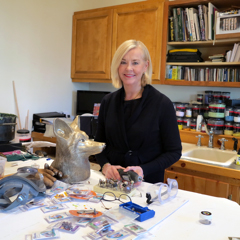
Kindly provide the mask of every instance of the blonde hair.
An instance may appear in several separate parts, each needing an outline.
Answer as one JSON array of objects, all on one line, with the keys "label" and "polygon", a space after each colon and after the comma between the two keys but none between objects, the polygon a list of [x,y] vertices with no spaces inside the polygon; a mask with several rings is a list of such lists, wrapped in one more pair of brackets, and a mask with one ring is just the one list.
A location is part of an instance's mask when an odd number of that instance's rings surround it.
[{"label": "blonde hair", "polygon": [[147,48],[141,41],[133,40],[127,40],[120,45],[114,55],[111,66],[111,73],[112,83],[115,88],[119,88],[122,87],[122,82],[120,78],[118,73],[118,69],[122,60],[122,59],[127,52],[132,49],[139,47],[143,52],[143,57],[144,61],[148,61],[148,67],[146,71],[143,75],[141,80],[141,84],[143,87],[147,84],[151,84],[152,78],[151,80],[152,74],[152,67],[151,58],[149,52]]}]

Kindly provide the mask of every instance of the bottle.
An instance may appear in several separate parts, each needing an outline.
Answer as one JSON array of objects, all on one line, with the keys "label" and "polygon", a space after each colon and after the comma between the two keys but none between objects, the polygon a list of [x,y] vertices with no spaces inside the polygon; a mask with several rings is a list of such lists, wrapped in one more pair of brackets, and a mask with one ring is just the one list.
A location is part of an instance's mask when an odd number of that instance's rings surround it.
[{"label": "bottle", "polygon": [[240,165],[240,147],[237,154],[236,165]]}]

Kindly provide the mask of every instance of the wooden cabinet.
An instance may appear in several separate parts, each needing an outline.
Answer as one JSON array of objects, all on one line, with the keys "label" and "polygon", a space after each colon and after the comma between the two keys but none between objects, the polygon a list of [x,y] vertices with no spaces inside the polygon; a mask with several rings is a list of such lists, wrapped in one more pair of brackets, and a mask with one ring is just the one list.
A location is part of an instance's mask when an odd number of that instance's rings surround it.
[{"label": "wooden cabinet", "polygon": [[160,65],[161,49],[162,29],[163,7],[163,1],[150,2],[143,2],[131,4],[120,6],[114,9],[113,29],[113,33],[112,56],[120,44],[129,39],[134,39],[142,41],[146,46],[149,50],[152,62],[153,68],[153,72],[152,79],[159,80],[160,78]]},{"label": "wooden cabinet", "polygon": [[[227,87],[240,87],[240,82],[223,82],[199,81],[173,80],[166,78],[166,66],[181,66],[193,68],[200,68],[204,69],[209,68],[240,68],[240,62],[202,62],[196,63],[186,62],[182,63],[172,62],[170,63],[166,62],[168,50],[172,49],[189,48],[195,48],[199,49],[202,54],[203,61],[209,61],[208,56],[215,54],[223,53],[227,50],[232,50],[234,43],[239,42],[240,40],[239,35],[234,36],[232,35],[226,39],[206,41],[196,41],[192,42],[188,41],[184,42],[172,42],[168,41],[168,34],[164,34],[162,42],[163,46],[162,50],[161,79],[161,84],[174,85],[204,86]],[[163,30],[164,33],[168,33],[169,25],[169,16],[172,16],[172,9],[180,7],[184,9],[192,7],[197,8],[199,4],[208,5],[208,1],[202,0],[203,1],[195,0],[181,0],[177,1],[166,1],[164,5]],[[228,7],[234,6],[235,0],[230,0],[226,1],[220,0],[213,0],[209,2],[212,2],[220,11],[225,9]]]},{"label": "wooden cabinet", "polygon": [[72,81],[77,82],[111,82],[110,77],[110,67],[112,58],[119,45],[126,40],[131,39],[141,40],[148,48],[152,59],[153,69],[153,77],[159,84],[160,74],[160,67],[162,35],[163,0],[155,1],[139,2],[92,10],[79,12],[74,13],[73,20],[72,45],[72,65],[71,72]]},{"label": "wooden cabinet", "polygon": [[180,160],[167,169],[165,171],[165,183],[167,180],[167,178],[175,179],[178,181],[179,189],[195,192],[212,196],[227,198],[232,200],[240,204],[240,180],[239,171],[234,169],[225,168],[221,167],[188,161],[180,159]]},{"label": "wooden cabinet", "polygon": [[102,10],[95,10],[80,12],[75,13],[73,17],[72,47],[72,52],[71,75],[72,79],[75,83],[75,81],[89,82],[90,80],[96,82],[100,80],[106,79],[110,79],[110,65],[111,57],[112,35],[112,25],[113,9],[104,9]]}]

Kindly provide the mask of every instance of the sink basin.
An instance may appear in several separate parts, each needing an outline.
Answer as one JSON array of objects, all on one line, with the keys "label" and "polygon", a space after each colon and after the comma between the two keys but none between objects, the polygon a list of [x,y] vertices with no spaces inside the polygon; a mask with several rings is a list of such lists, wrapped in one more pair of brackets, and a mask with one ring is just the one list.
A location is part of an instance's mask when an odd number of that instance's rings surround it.
[{"label": "sink basin", "polygon": [[200,147],[195,146],[195,148],[194,149],[193,145],[191,149],[189,145],[189,149],[183,147],[182,155],[181,159],[194,161],[211,164],[224,166],[228,166],[235,161],[236,157],[237,157],[237,153],[232,151],[226,150],[221,150],[216,148]]}]

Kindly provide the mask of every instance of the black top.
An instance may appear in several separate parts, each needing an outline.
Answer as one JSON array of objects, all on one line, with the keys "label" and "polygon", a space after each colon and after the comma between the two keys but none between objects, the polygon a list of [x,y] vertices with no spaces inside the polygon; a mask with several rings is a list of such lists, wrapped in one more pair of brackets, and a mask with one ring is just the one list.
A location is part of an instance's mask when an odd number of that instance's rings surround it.
[{"label": "black top", "polygon": [[[101,104],[98,120],[98,128],[95,140],[101,142],[106,142],[106,147],[101,154],[96,155],[96,158],[101,167],[108,162],[114,165],[120,165],[124,167],[131,166],[142,166],[145,181],[152,183],[163,182],[164,178],[164,170],[181,158],[181,143],[177,124],[175,111],[172,102],[163,94],[150,85],[145,85],[142,98],[130,101],[124,101],[124,89],[122,88],[105,96]],[[134,104],[129,108],[128,104]]]}]

